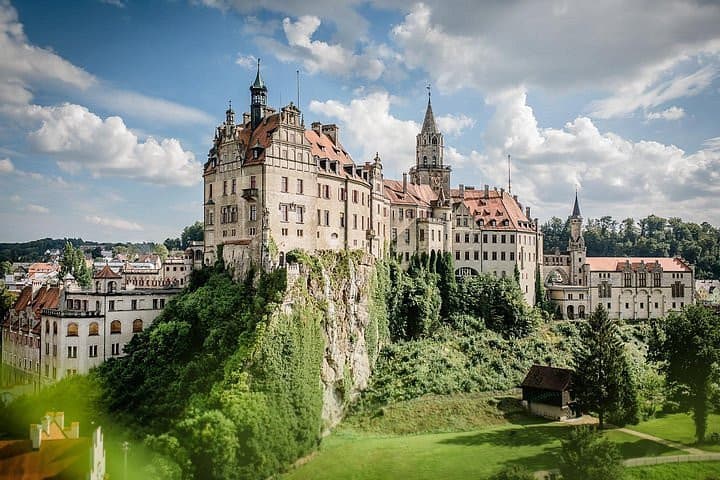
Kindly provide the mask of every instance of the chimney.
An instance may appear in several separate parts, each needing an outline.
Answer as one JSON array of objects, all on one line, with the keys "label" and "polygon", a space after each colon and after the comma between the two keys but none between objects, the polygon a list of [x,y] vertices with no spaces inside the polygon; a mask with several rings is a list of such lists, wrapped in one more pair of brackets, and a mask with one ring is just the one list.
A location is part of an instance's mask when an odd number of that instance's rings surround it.
[{"label": "chimney", "polygon": [[322,133],[322,124],[319,122],[313,122],[311,125],[311,129],[316,133],[319,135]]},{"label": "chimney", "polygon": [[530,211],[530,207],[526,207],[525,212],[526,214],[526,218],[529,220],[531,220]]},{"label": "chimney", "polygon": [[42,424],[30,424],[30,438],[32,445],[32,450],[40,450],[41,440]]},{"label": "chimney", "polygon": [[403,193],[407,193],[407,173],[403,173]]},{"label": "chimney", "polygon": [[67,436],[71,439],[75,439],[79,438],[79,432],[80,426],[79,422],[73,422],[72,421],[70,430]]},{"label": "chimney", "polygon": [[322,126],[322,132],[330,138],[334,145],[338,145],[338,134],[339,130],[336,124],[328,124]]},{"label": "chimney", "polygon": [[485,198],[489,198],[489,185],[487,184],[485,184],[484,187],[485,194]]},{"label": "chimney", "polygon": [[503,188],[505,187],[501,187],[500,192],[502,197],[503,196],[504,196],[505,189]]},{"label": "chimney", "polygon": [[520,203],[518,201],[518,195],[516,194],[512,196],[514,197],[513,198],[516,203]]},{"label": "chimney", "polygon": [[243,124],[247,124],[250,120],[250,113],[245,112],[242,114],[242,118]]}]

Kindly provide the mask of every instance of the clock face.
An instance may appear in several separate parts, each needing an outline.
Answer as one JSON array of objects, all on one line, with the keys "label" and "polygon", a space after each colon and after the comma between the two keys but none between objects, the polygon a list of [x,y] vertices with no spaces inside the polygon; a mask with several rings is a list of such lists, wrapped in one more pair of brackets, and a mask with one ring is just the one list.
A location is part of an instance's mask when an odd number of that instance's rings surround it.
[{"label": "clock face", "polygon": [[441,178],[438,176],[433,176],[432,179],[432,183],[437,186],[438,185],[440,184]]}]

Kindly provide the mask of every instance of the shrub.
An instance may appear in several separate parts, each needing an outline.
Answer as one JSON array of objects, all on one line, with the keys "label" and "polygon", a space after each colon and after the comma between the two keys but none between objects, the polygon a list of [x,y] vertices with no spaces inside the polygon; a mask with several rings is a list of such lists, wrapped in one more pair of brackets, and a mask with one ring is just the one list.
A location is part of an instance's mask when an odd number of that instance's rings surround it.
[{"label": "shrub", "polygon": [[562,447],[560,455],[559,469],[564,480],[617,480],[623,478],[624,468],[622,464],[622,457],[616,445],[600,435],[594,427],[581,426],[572,430],[567,440],[562,442]]},{"label": "shrub", "polygon": [[535,478],[532,472],[523,467],[519,466],[510,466],[504,468],[500,471],[488,479],[491,480],[534,480]]}]

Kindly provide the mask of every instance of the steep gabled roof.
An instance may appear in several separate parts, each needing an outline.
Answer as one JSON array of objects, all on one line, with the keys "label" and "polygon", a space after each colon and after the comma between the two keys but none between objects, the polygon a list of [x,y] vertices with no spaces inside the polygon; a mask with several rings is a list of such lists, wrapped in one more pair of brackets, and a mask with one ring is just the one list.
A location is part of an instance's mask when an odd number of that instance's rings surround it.
[{"label": "steep gabled roof", "polygon": [[421,133],[439,133],[436,125],[432,108],[430,97],[428,97],[428,102],[424,119],[421,131]]},{"label": "steep gabled roof", "polygon": [[390,200],[391,205],[400,204],[427,207],[431,207],[431,202],[437,201],[438,196],[429,185],[421,185],[413,184],[408,182],[406,186],[406,193],[403,188],[403,182],[395,180],[383,179],[385,196]]},{"label": "steep gabled roof", "polygon": [[521,387],[535,388],[553,391],[563,391],[567,390],[571,387],[572,381],[573,371],[568,369],[539,365],[533,365],[523,381]]},{"label": "steep gabled roof", "polygon": [[122,275],[115,273],[107,263],[99,272],[94,275],[93,279],[121,279]]}]

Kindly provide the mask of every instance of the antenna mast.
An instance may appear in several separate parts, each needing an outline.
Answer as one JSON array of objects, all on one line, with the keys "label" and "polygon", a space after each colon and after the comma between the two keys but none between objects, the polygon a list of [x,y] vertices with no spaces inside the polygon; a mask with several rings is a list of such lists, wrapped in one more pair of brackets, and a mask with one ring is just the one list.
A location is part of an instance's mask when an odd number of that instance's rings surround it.
[{"label": "antenna mast", "polygon": [[508,173],[508,193],[511,194],[511,157],[508,153],[507,159]]}]

